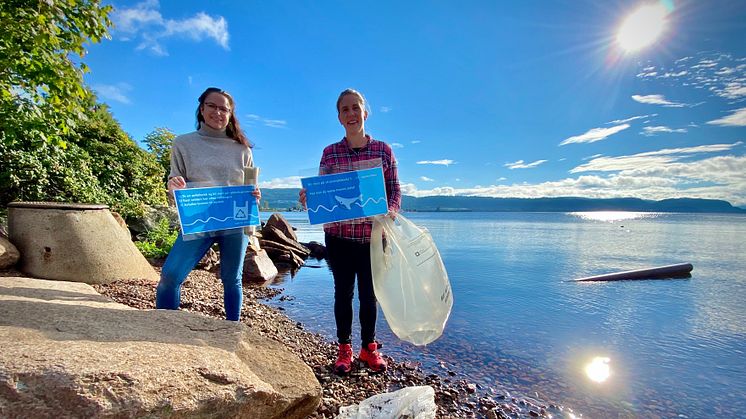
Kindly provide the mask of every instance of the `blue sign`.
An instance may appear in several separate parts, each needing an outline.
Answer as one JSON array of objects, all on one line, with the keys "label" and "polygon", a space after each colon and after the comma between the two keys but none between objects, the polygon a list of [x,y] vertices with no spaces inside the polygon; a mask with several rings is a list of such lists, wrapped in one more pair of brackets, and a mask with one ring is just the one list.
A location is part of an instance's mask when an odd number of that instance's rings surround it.
[{"label": "blue sign", "polygon": [[318,224],[386,214],[388,209],[383,172],[381,167],[370,169],[318,176],[300,179],[306,191],[308,213],[310,224]]},{"label": "blue sign", "polygon": [[252,194],[255,185],[178,189],[173,191],[180,223],[184,235],[260,225],[258,208],[256,199]]}]

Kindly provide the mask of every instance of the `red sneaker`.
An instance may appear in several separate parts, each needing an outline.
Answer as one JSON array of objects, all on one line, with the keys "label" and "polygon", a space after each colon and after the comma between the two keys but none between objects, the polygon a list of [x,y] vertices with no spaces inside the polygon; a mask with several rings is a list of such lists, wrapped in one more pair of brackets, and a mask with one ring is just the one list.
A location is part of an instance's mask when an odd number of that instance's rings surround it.
[{"label": "red sneaker", "polygon": [[378,345],[375,341],[367,345],[367,348],[362,348],[359,356],[359,360],[364,363],[367,364],[370,369],[376,372],[378,372],[386,370],[387,364],[378,351]]},{"label": "red sneaker", "polygon": [[334,368],[335,372],[340,375],[350,373],[352,366],[352,349],[351,344],[339,344],[338,357],[335,363]]}]

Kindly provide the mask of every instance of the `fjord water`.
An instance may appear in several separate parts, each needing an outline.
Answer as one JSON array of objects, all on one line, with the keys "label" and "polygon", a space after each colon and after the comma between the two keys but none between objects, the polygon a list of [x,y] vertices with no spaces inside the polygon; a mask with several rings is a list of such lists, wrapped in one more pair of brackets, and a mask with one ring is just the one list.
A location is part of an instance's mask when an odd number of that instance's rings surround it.
[{"label": "fjord water", "polygon": [[[487,390],[561,404],[586,417],[743,417],[746,411],[746,221],[745,215],[644,213],[405,213],[406,217],[430,231],[443,257],[454,294],[454,307],[442,338],[422,349],[396,339],[381,314],[378,321],[378,339],[384,343],[384,352],[396,359],[421,362],[425,372],[455,373],[454,380],[467,379]],[[332,276],[324,262],[311,259],[291,278],[288,274],[274,283],[295,299],[275,303],[310,330],[335,340]],[[687,262],[695,265],[690,279],[574,283],[571,279],[605,273]],[[283,213],[297,229],[300,241],[324,241],[320,226],[309,226],[305,213]],[[358,346],[358,333],[352,339]]]}]

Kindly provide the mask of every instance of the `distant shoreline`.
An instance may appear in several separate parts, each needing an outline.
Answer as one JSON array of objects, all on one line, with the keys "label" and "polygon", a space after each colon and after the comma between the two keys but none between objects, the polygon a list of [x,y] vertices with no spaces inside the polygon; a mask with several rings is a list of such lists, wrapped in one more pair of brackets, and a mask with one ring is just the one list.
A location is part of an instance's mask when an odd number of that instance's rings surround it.
[{"label": "distant shoreline", "polygon": [[[692,198],[680,198],[657,200],[645,200],[637,198],[608,198],[600,199],[576,197],[528,198],[498,198],[467,196],[440,196],[416,197],[405,195],[402,198],[402,211],[421,212],[558,212],[619,211],[673,213],[705,213],[746,214],[746,209],[734,206],[730,203],[723,200]],[[265,211],[271,210],[297,211],[301,210],[297,201],[299,188],[285,188],[283,189],[262,189],[262,198]]]}]

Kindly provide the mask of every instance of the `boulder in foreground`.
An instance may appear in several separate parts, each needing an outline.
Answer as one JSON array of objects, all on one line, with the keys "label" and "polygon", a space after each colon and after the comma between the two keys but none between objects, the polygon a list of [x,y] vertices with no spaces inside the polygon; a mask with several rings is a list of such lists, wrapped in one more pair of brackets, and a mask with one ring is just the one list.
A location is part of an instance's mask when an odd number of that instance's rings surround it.
[{"label": "boulder in foreground", "polygon": [[165,417],[303,418],[314,412],[320,401],[321,389],[311,369],[278,342],[260,336],[244,325],[181,311],[147,310],[132,309],[103,297],[87,284],[3,276],[0,280],[0,417]]}]

